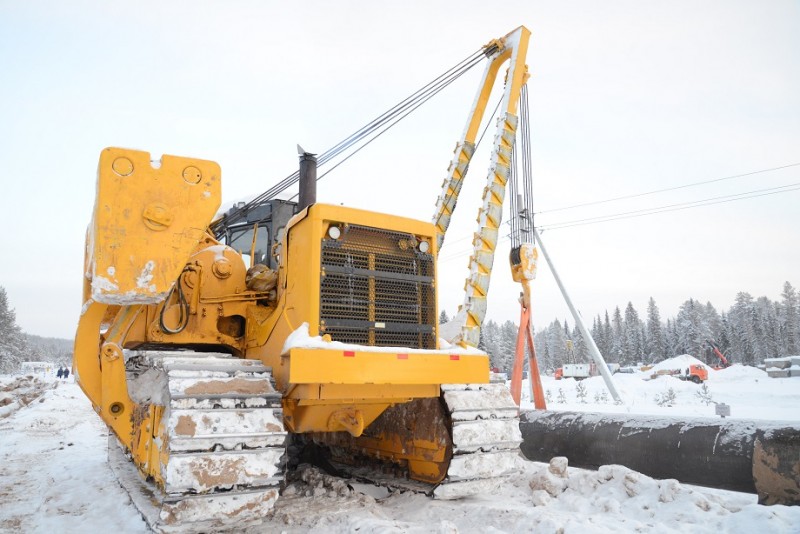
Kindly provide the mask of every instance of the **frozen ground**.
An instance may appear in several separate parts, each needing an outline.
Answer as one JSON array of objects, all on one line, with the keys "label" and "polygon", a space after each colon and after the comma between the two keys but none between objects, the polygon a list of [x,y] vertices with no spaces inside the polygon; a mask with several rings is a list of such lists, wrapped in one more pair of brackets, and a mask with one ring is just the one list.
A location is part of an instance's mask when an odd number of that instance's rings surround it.
[{"label": "frozen ground", "polygon": [[[762,532],[781,533],[800,532],[800,507],[758,506],[753,495],[708,490],[681,484],[673,480],[657,481],[620,466],[606,466],[596,472],[520,460],[519,473],[491,494],[455,502],[439,501],[415,494],[388,494],[379,488],[350,484],[307,468],[288,487],[272,517],[267,519],[260,532],[363,532],[370,533],[613,532]],[[106,463],[106,430],[75,383],[46,379],[16,381],[17,377],[0,377],[0,532],[50,533],[55,532],[144,532],[148,530],[122,489],[116,483]],[[617,406],[600,398],[601,379],[586,379],[586,404],[577,400],[574,380],[558,381],[544,378],[554,400],[561,388],[568,403],[551,403],[551,409],[699,415],[713,415],[713,404],[707,406],[696,394],[700,386],[668,377],[646,382],[636,375],[616,375],[620,389],[631,406]],[[740,367],[711,373],[708,385],[714,400],[730,403],[732,416],[799,421],[800,378],[768,379],[762,371]],[[677,394],[673,407],[655,405],[654,398],[671,387]]]},{"label": "frozen ground", "polygon": [[[548,409],[562,411],[573,411],[715,417],[715,403],[724,403],[730,406],[730,417],[740,419],[759,419],[800,423],[800,377],[790,378],[769,378],[765,372],[753,367],[737,365],[717,371],[709,368],[709,377],[705,387],[670,376],[660,376],[654,379],[649,379],[657,370],[684,369],[691,363],[701,363],[693,357],[685,355],[673,358],[659,364],[651,370],[629,374],[618,373],[612,376],[624,403],[620,405],[615,405],[604,384],[602,377],[593,377],[580,381],[572,379],[555,380],[551,377],[542,376],[543,390],[549,399]],[[523,381],[523,408],[532,409],[528,383]],[[670,388],[676,396],[672,401],[659,406],[658,402],[669,397]],[[578,387],[585,388],[586,394],[582,401],[578,396]]]}]

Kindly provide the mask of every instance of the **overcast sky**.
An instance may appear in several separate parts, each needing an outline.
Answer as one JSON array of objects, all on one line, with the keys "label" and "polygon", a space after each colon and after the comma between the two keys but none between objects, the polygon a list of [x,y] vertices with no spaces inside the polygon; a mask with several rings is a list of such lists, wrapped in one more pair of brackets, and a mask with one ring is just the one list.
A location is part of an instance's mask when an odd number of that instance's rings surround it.
[{"label": "overcast sky", "polygon": [[[0,160],[3,164],[0,215],[4,227],[0,279],[24,331],[42,336],[73,337],[80,309],[84,233],[92,213],[98,154],[107,145],[216,160],[223,168],[223,201],[251,198],[297,169],[296,144],[320,153],[491,40],[525,24],[533,33],[528,57],[535,202],[538,227],[800,183],[800,166],[629,199],[558,211],[551,210],[800,163],[800,3],[793,1],[667,1],[347,2],[186,2],[0,1]],[[593,316],[631,301],[642,315],[652,295],[666,320],[689,296],[727,310],[739,290],[778,299],[785,280],[800,286],[800,190],[714,205],[544,231],[543,239],[578,308],[590,324]],[[319,183],[318,200],[429,220],[455,144],[462,130],[482,70],[480,66]],[[475,157],[440,260],[439,306],[452,315],[461,301],[472,234],[489,158],[481,151]],[[510,280],[507,239],[499,249],[491,284],[488,318],[518,321],[517,286]],[[534,286],[534,324],[539,327],[569,315],[548,268],[543,264]]]}]

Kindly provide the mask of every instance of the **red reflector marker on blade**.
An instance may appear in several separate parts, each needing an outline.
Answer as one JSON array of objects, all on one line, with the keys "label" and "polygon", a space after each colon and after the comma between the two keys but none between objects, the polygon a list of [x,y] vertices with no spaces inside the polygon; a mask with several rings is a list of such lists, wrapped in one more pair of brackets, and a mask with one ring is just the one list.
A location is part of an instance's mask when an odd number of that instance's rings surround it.
[{"label": "red reflector marker on blade", "polygon": [[459,360],[460,358],[460,356],[458,355],[452,355],[451,353],[450,358],[450,360]]},{"label": "red reflector marker on blade", "polygon": [[344,357],[353,357],[355,356],[355,352],[353,351],[344,351],[343,354]]},{"label": "red reflector marker on blade", "polygon": [[397,354],[397,359],[401,359],[406,360],[408,359],[408,354]]}]

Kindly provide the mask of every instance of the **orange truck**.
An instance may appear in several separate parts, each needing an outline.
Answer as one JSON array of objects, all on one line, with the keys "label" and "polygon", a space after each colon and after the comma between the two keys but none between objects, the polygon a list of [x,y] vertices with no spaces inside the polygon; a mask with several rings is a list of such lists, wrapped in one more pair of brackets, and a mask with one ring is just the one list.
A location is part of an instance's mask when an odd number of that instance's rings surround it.
[{"label": "orange truck", "polygon": [[702,383],[708,379],[708,370],[702,365],[697,364],[693,364],[684,370],[683,374],[677,376],[682,380],[690,380],[698,384]]},{"label": "orange truck", "polygon": [[708,370],[703,365],[697,364],[692,364],[684,369],[675,369],[661,370],[651,376],[653,379],[659,376],[673,376],[681,380],[687,381],[691,381],[697,384],[700,384],[708,379]]}]

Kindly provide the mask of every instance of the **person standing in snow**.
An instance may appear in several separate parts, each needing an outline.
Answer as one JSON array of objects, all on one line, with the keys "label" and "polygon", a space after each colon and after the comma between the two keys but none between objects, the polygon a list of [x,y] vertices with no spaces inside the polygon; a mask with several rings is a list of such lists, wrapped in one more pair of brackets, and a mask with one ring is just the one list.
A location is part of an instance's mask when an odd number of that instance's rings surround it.
[{"label": "person standing in snow", "polygon": [[63,377],[65,380],[68,379],[70,372],[69,368],[64,368],[63,373]]},{"label": "person standing in snow", "polygon": [[63,370],[60,366],[57,372],[57,378],[61,379],[63,376]]}]

